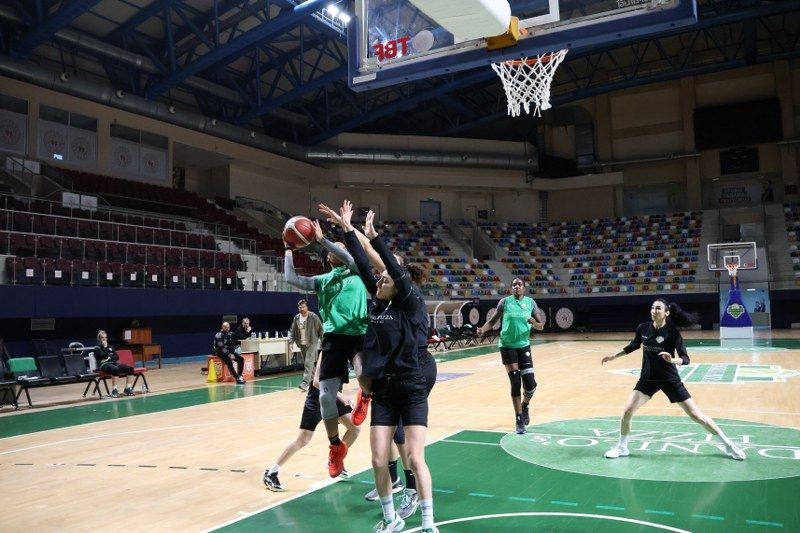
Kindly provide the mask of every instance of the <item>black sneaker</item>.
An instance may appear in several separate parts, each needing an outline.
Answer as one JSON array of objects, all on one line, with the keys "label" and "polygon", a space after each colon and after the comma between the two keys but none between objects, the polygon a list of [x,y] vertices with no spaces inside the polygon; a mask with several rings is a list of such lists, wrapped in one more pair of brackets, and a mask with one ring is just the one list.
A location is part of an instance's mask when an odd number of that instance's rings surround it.
[{"label": "black sneaker", "polygon": [[517,415],[516,420],[516,433],[519,434],[525,434],[526,432],[526,427],[523,421],[522,415]]},{"label": "black sneaker", "polygon": [[529,405],[523,405],[522,408],[521,412],[523,425],[527,427],[530,424]]},{"label": "black sneaker", "polygon": [[135,394],[132,389],[131,387],[125,387],[123,393],[126,396],[134,396]]},{"label": "black sneaker", "polygon": [[267,488],[272,491],[277,492],[281,492],[285,491],[278,478],[277,472],[270,474],[268,470],[264,472],[263,481]]},{"label": "black sneaker", "polygon": [[240,385],[244,385],[245,384],[245,380],[240,376],[240,377],[236,379],[236,383]]}]

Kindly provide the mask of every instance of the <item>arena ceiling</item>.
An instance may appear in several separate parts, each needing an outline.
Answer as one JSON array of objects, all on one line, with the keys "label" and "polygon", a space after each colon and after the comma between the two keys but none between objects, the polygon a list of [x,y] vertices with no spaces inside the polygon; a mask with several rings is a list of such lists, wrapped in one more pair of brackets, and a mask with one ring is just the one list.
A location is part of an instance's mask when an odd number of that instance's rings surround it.
[{"label": "arena ceiling", "polygon": [[[343,132],[473,137],[518,140],[535,130],[532,118],[507,119],[503,90],[492,69],[483,68],[360,93],[352,92],[347,85],[347,30],[339,18],[331,18],[324,9],[329,2],[314,1],[313,10],[303,8],[300,0],[0,0],[0,41],[3,54],[38,65],[57,73],[65,72],[130,93],[260,131],[276,138],[313,147]],[[556,106],[619,89],[780,60],[792,60],[800,56],[800,2],[793,0],[698,0],[699,24],[637,41],[614,42],[590,52],[570,54],[554,78],[552,103]],[[581,10],[581,0],[566,0],[572,9]],[[349,0],[331,0],[352,12]]]}]

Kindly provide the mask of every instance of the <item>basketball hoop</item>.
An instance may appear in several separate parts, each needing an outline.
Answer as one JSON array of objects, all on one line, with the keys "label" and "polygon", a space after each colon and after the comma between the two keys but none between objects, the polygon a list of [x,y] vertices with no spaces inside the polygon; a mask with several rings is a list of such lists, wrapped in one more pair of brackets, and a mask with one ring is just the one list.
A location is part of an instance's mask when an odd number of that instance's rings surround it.
[{"label": "basketball hoop", "polygon": [[563,49],[558,51],[542,54],[535,57],[504,61],[500,63],[491,64],[493,69],[501,79],[507,98],[508,114],[513,117],[520,116],[522,109],[530,115],[532,106],[534,115],[541,116],[541,110],[550,110],[550,88],[556,70],[565,57],[569,50]]},{"label": "basketball hoop", "polygon": [[731,278],[736,277],[739,266],[739,264],[733,263],[727,263],[725,266]]}]

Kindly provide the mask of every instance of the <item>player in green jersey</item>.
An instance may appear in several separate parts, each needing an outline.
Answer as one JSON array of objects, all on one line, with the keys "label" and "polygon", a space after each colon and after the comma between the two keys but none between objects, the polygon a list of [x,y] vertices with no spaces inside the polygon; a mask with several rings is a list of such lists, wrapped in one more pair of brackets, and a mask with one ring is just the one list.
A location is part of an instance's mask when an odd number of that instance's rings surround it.
[{"label": "player in green jersey", "polygon": [[285,262],[285,276],[288,283],[303,290],[317,292],[319,313],[323,321],[319,383],[319,400],[322,416],[330,443],[329,462],[329,477],[338,477],[344,468],[343,461],[347,453],[347,444],[340,439],[338,433],[338,413],[336,399],[342,383],[348,383],[348,362],[352,363],[356,373],[360,374],[360,357],[363,347],[363,340],[367,327],[367,292],[352,258],[342,243],[333,243],[325,238],[319,223],[315,221],[316,239],[328,251],[327,259],[332,269],[327,273],[311,277],[299,276],[294,271],[292,250],[286,243]]},{"label": "player in green jersey", "polygon": [[512,295],[501,300],[496,307],[496,313],[481,327],[477,329],[478,336],[493,328],[498,321],[502,321],[499,345],[502,360],[511,383],[511,396],[516,418],[516,433],[524,434],[530,421],[529,412],[529,404],[537,386],[534,375],[530,344],[531,329],[543,330],[545,323],[545,317],[532,298],[525,296],[525,287],[522,279],[514,278],[511,287]]}]

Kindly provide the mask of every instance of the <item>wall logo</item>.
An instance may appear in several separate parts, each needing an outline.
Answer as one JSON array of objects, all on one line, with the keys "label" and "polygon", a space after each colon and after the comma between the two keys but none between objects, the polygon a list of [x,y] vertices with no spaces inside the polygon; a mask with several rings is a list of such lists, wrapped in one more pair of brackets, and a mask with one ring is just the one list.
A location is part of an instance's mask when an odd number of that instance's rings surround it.
[{"label": "wall logo", "polygon": [[145,172],[149,174],[155,174],[159,169],[159,163],[156,157],[152,154],[145,154],[142,160],[142,167]]},{"label": "wall logo", "polygon": [[90,142],[84,137],[76,137],[71,144],[71,153],[75,159],[82,161],[86,161],[91,155],[92,151]]},{"label": "wall logo", "polygon": [[738,318],[745,313],[745,308],[741,304],[735,303],[727,306],[727,313],[735,319],[739,319]]},{"label": "wall logo", "polygon": [[63,154],[66,144],[64,136],[61,132],[54,130],[48,130],[44,132],[42,139],[44,148],[51,154]]},{"label": "wall logo", "polygon": [[17,124],[11,120],[5,119],[0,121],[0,140],[2,140],[2,144],[6,146],[15,146],[20,142],[22,133]]},{"label": "wall logo", "polygon": [[132,160],[132,156],[131,152],[129,148],[125,146],[119,146],[113,151],[114,160],[118,167],[127,169],[131,166]]},{"label": "wall logo", "polygon": [[619,441],[619,418],[606,418],[563,420],[530,427],[526,435],[508,434],[501,439],[501,446],[509,454],[521,460],[551,469],[596,476],[659,481],[705,482],[749,481],[800,476],[800,430],[735,420],[720,420],[716,421],[731,439],[745,451],[748,460],[741,462],[735,461],[724,453],[722,444],[716,437],[705,432],[702,427],[685,417],[636,417],[629,439],[630,457],[607,461],[603,456],[604,452]]},{"label": "wall logo", "polygon": [[[788,369],[784,369],[779,365],[735,364],[719,363],[721,364],[692,364],[678,367],[678,371],[681,378],[685,383],[724,384],[750,383],[754,382],[781,383],[792,377],[800,376],[800,371]],[[612,370],[614,374],[639,377],[640,369],[632,368],[633,369]]]}]

